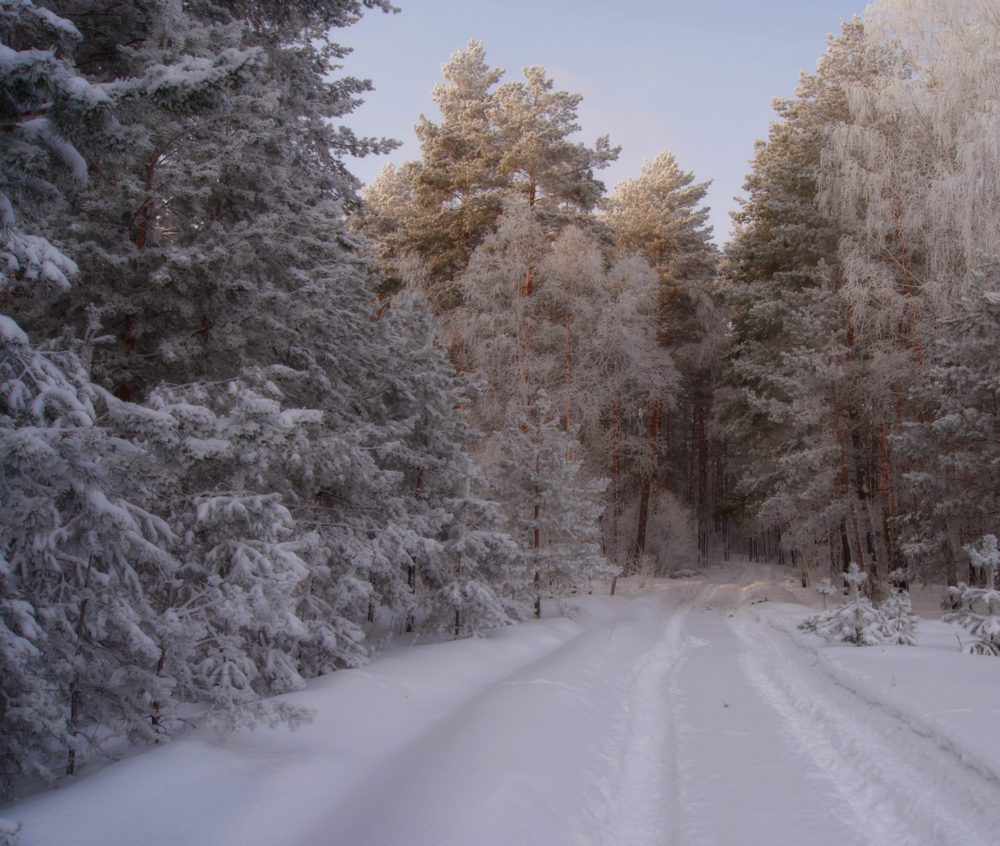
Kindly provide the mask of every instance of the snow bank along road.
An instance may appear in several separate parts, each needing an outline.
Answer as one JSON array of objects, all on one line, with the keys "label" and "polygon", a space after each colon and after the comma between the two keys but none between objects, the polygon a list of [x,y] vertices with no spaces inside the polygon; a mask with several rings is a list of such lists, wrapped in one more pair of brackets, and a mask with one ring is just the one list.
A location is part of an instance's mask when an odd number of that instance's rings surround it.
[{"label": "snow bank along road", "polygon": [[1000,844],[1000,781],[982,767],[969,766],[942,738],[923,736],[887,708],[836,682],[810,645],[772,626],[756,601],[795,599],[777,584],[746,571],[737,578],[660,584],[636,597],[587,597],[576,622],[560,619],[537,621],[499,631],[487,639],[387,650],[366,668],[321,678],[292,698],[318,712],[314,723],[296,732],[259,730],[220,744],[203,731],[116,764],[71,784],[0,810],[0,816],[24,821],[23,846],[177,846],[251,846],[453,846],[718,844],[722,846],[851,846],[855,844]]}]

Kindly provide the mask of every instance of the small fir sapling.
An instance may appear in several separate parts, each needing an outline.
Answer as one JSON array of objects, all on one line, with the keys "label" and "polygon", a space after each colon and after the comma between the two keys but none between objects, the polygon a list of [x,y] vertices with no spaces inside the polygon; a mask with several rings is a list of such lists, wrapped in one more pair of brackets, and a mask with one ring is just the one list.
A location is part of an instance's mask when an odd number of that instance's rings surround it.
[{"label": "small fir sapling", "polygon": [[878,610],[884,619],[881,628],[885,643],[892,644],[915,646],[916,642],[914,632],[920,617],[913,614],[910,598],[907,591],[899,590],[888,597]]},{"label": "small fir sapling", "polygon": [[883,643],[885,639],[883,631],[884,617],[859,590],[859,586],[867,577],[867,573],[861,572],[856,562],[852,562],[844,577],[850,586],[850,596],[847,602],[836,609],[808,618],[799,625],[802,630],[814,633],[824,638],[829,642],[836,640],[849,642],[859,646],[868,646]]},{"label": "small fir sapling", "polygon": [[968,629],[975,639],[963,647],[963,651],[973,654],[1000,656],[1000,592],[995,589],[996,568],[1000,560],[1000,552],[996,536],[988,533],[981,540],[978,546],[968,545],[963,547],[970,557],[970,562],[977,571],[985,571],[986,588],[972,587],[964,583],[949,588],[948,601],[954,610],[944,614],[942,619],[949,623],[957,623]]},{"label": "small fir sapling", "polygon": [[828,611],[828,598],[833,595],[839,592],[838,588],[834,587],[831,582],[830,578],[824,578],[815,588],[816,592],[822,597],[824,611]]},{"label": "small fir sapling", "polygon": [[898,568],[890,573],[888,578],[896,587],[879,609],[885,618],[883,632],[888,644],[917,645],[913,634],[920,617],[913,614],[908,588],[915,575],[911,568]]}]

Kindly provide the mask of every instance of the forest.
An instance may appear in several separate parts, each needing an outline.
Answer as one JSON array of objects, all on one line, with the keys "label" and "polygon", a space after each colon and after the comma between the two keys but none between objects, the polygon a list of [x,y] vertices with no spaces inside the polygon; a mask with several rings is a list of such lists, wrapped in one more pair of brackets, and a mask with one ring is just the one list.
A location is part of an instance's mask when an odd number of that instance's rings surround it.
[{"label": "forest", "polygon": [[[463,639],[522,619],[623,575],[667,576],[717,560],[769,561],[794,568],[801,585],[849,585],[856,601],[900,611],[897,589],[918,582],[951,585],[956,610],[993,591],[1000,478],[1000,11],[994,0],[877,0],[864,17],[846,22],[757,143],[731,240],[717,247],[704,204],[707,188],[666,150],[609,191],[599,173],[621,153],[610,138],[577,142],[580,95],[558,90],[541,65],[510,76],[489,64],[486,44],[473,40],[452,54],[432,95],[440,116],[413,115],[421,153],[362,188],[347,160],[395,150],[394,140],[358,137],[344,124],[373,83],[338,75],[348,49],[331,39],[364,15],[396,12],[388,0],[0,0],[0,260],[0,794],[10,797],[25,778],[52,780],[104,755],[110,740],[162,744],[197,720],[224,737],[248,727],[303,724],[311,713],[280,698],[320,675],[364,665],[387,638],[411,631]],[[981,651],[1000,655],[1000,626],[981,633]]]}]

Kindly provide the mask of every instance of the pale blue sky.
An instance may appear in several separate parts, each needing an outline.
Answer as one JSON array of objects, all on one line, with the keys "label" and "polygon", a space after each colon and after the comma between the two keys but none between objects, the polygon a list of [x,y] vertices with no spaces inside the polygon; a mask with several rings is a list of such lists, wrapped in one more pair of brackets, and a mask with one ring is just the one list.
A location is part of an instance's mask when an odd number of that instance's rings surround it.
[{"label": "pale blue sky", "polygon": [[701,0],[697,2],[633,0],[503,0],[393,0],[403,11],[393,17],[370,11],[360,23],[335,35],[355,52],[345,61],[345,72],[372,80],[376,89],[347,121],[358,134],[395,137],[405,144],[392,155],[350,161],[351,171],[367,182],[376,176],[383,162],[419,158],[419,150],[412,128],[422,112],[435,121],[439,115],[429,95],[451,53],[472,39],[483,40],[490,66],[506,68],[506,79],[520,79],[522,66],[543,65],[558,89],[582,94],[579,140],[589,143],[605,133],[622,149],[618,162],[598,174],[610,189],[616,182],[638,175],[643,160],[667,148],[698,181],[714,180],[707,199],[717,242],[725,242],[730,228],[729,210],[735,209],[756,139],[766,137],[773,97],[791,95],[800,70],[813,70],[830,32],[839,32],[841,20],[864,12],[863,0]]}]

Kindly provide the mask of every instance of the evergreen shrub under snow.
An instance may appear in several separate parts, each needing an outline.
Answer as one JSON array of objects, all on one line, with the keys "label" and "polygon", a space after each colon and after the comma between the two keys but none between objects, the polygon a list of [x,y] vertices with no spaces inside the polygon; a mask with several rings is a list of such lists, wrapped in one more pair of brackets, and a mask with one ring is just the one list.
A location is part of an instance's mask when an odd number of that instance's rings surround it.
[{"label": "evergreen shrub under snow", "polygon": [[816,634],[829,641],[844,641],[860,646],[887,644],[915,645],[913,634],[918,618],[912,614],[909,597],[905,592],[894,594],[879,608],[874,607],[869,599],[860,594],[859,586],[867,579],[867,573],[862,572],[856,563],[852,562],[844,577],[850,586],[850,594],[847,601],[839,607],[808,618],[799,625],[802,630]]}]

